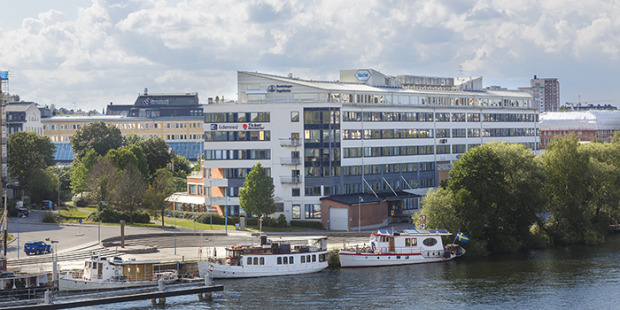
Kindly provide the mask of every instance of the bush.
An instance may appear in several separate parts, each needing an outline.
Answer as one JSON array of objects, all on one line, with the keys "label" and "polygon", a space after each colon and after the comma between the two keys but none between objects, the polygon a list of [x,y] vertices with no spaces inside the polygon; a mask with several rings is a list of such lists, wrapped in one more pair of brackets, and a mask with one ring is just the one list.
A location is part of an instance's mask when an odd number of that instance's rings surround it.
[{"label": "bush", "polygon": [[278,219],[278,226],[281,227],[287,227],[288,225],[288,223],[285,215],[283,214],[281,214]]},{"label": "bush", "polygon": [[[101,209],[100,208],[101,214],[100,221],[106,223],[118,223],[123,219],[128,224],[130,220],[129,211],[119,211],[112,207],[107,206]],[[133,223],[150,223],[151,219],[149,214],[145,211],[133,211]],[[86,218],[89,220],[95,222],[99,221],[99,216],[98,218],[97,212],[93,212]]]},{"label": "bush", "polygon": [[291,220],[290,223],[291,226],[302,227],[307,227],[317,229],[323,229],[322,222],[318,221],[314,221],[296,220]]},{"label": "bush", "polygon": [[42,222],[47,223],[56,223],[56,218],[55,214],[49,211],[48,212],[44,212],[42,216]]}]

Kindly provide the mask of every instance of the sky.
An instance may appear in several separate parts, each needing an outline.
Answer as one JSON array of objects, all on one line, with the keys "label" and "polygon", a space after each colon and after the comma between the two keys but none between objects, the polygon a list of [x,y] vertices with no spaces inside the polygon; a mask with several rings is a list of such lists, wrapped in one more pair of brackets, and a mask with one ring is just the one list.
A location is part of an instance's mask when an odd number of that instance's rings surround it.
[{"label": "sky", "polygon": [[9,71],[9,82],[2,90],[19,96],[23,100],[50,106],[101,111],[109,104],[132,104],[145,87],[152,93],[198,93],[201,104],[216,96],[237,100],[237,71],[252,71],[285,76],[291,73],[298,78],[312,80],[339,80],[339,70],[371,68],[388,75],[416,75],[445,77],[482,76],[484,86],[500,86],[512,89],[529,86],[531,78],[556,78],[560,81],[561,101],[620,105],[618,79],[620,71],[620,0],[520,0],[375,0],[265,0],[212,0],[208,1],[190,0],[30,0],[26,1],[0,0],[0,71]]}]

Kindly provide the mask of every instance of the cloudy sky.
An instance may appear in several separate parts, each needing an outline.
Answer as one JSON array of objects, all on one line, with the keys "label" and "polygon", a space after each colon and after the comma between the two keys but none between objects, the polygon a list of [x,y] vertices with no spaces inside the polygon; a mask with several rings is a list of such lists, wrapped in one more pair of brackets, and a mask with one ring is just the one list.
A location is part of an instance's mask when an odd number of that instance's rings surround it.
[{"label": "cloudy sky", "polygon": [[0,0],[0,70],[9,70],[8,92],[20,95],[22,100],[59,107],[102,110],[108,103],[131,104],[146,86],[150,93],[175,93],[198,92],[202,103],[206,103],[208,97],[223,96],[228,99],[236,99],[236,71],[256,71],[280,75],[291,73],[303,79],[337,80],[341,69],[373,68],[389,75],[409,74],[433,76],[483,76],[484,86],[497,85],[513,89],[528,85],[533,76],[559,78],[562,102],[582,102],[619,104],[620,44],[620,0],[521,0],[423,0],[376,0],[315,1],[303,0],[250,1],[148,0]]}]

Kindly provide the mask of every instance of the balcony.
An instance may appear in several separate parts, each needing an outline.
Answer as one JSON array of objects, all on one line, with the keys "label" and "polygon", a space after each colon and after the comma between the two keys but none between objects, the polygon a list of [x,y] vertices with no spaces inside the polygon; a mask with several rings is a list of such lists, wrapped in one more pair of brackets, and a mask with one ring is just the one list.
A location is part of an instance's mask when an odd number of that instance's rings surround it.
[{"label": "balcony", "polygon": [[286,184],[297,184],[301,183],[301,177],[299,177],[281,176],[280,179],[281,183]]},{"label": "balcony", "polygon": [[294,147],[301,146],[301,143],[300,139],[296,139],[284,138],[285,139],[280,139],[280,145],[283,146],[287,146]]},{"label": "balcony", "polygon": [[282,157],[280,159],[280,163],[283,165],[297,165],[301,164],[301,160],[300,158]]}]

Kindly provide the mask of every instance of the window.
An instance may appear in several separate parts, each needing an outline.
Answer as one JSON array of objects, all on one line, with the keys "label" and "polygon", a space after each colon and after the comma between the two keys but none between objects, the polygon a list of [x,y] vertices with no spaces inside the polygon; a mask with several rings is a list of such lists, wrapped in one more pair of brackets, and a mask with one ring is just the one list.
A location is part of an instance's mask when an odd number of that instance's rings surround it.
[{"label": "window", "polygon": [[254,257],[253,260],[253,265],[258,265],[258,257]]},{"label": "window", "polygon": [[295,197],[299,197],[300,195],[300,188],[292,188],[292,196]]},{"label": "window", "polygon": [[295,257],[291,256],[289,258],[289,264],[294,264],[294,258]]},{"label": "window", "polygon": [[291,114],[291,122],[299,122],[299,112],[297,111],[292,111]]},{"label": "window", "polygon": [[277,264],[280,265],[282,264],[282,257],[277,257]]},{"label": "window", "polygon": [[300,205],[298,204],[294,204],[292,207],[292,218],[295,219],[300,219],[300,212],[301,214]]},{"label": "window", "polygon": [[305,218],[307,219],[318,218],[316,219],[321,218],[321,207],[318,203],[317,205],[311,204],[305,204]]},{"label": "window", "polygon": [[260,257],[260,265],[264,265],[265,264],[264,257]]},{"label": "window", "polygon": [[249,257],[247,259],[247,265],[252,265],[252,259],[253,258]]},{"label": "window", "polygon": [[427,238],[423,240],[423,244],[428,247],[433,246],[437,244],[437,240],[433,238]]},{"label": "window", "polygon": [[306,257],[302,255],[301,258],[301,263],[305,263],[305,259]]},{"label": "window", "polygon": [[288,257],[283,257],[283,264],[288,264]]}]

